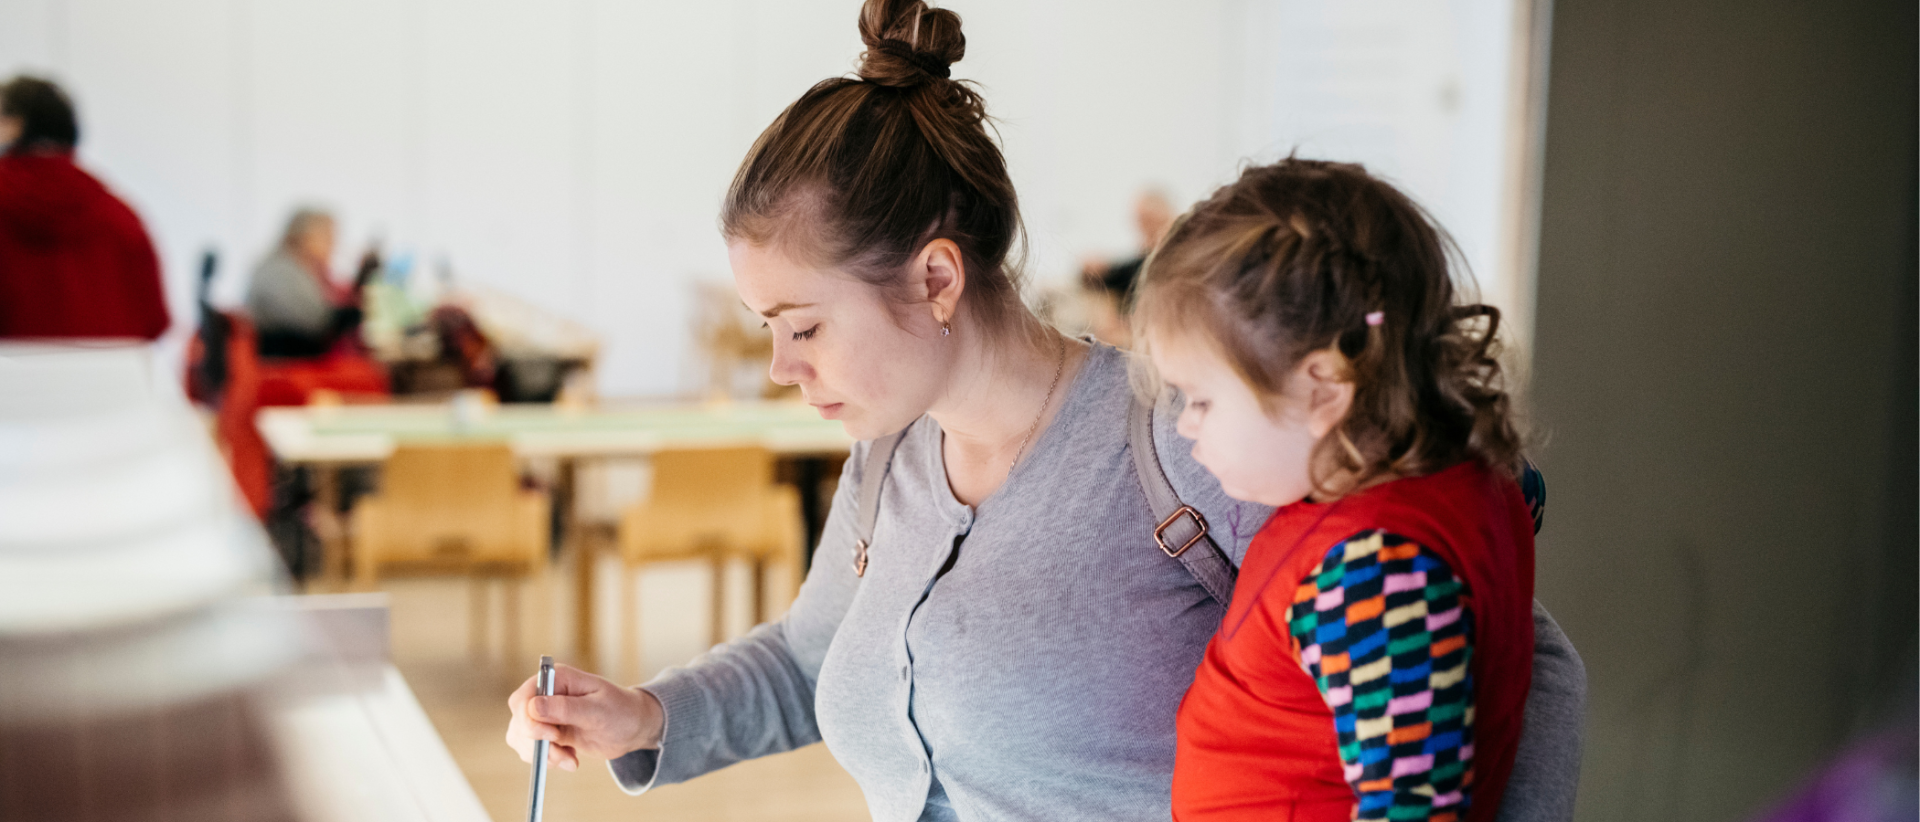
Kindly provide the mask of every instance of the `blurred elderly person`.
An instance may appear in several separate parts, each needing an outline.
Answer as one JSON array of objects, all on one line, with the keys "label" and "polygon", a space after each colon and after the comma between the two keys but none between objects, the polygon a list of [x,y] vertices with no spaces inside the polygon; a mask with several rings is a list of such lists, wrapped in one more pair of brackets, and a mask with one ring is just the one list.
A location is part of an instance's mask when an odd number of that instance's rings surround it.
[{"label": "blurred elderly person", "polygon": [[1083,280],[1087,286],[1105,291],[1119,301],[1125,314],[1130,304],[1129,295],[1147,256],[1170,227],[1175,215],[1173,208],[1165,194],[1154,188],[1141,193],[1134,202],[1134,216],[1139,238],[1139,252],[1120,260],[1106,261],[1096,260],[1088,262],[1083,269]]},{"label": "blurred elderly person", "polygon": [[296,210],[287,223],[278,247],[254,268],[246,296],[246,306],[258,332],[260,355],[271,357],[316,357],[329,352],[340,338],[357,330],[362,318],[358,292],[371,269],[378,266],[371,255],[362,263],[360,276],[351,288],[334,282],[329,271],[336,241],[336,223],[332,215],[321,209],[305,207]]},{"label": "blurred elderly person", "polygon": [[1167,196],[1157,189],[1146,189],[1134,201],[1134,217],[1139,239],[1138,253],[1116,260],[1095,258],[1084,261],[1082,269],[1082,284],[1093,297],[1091,330],[1098,339],[1116,347],[1129,347],[1131,334],[1128,321],[1131,310],[1132,289],[1148,255],[1166,233],[1174,220],[1175,212]]},{"label": "blurred elderly person", "polygon": [[142,223],[129,206],[73,161],[79,133],[75,111],[66,93],[48,80],[20,75],[0,86],[0,338],[157,338],[169,327],[158,257]]}]

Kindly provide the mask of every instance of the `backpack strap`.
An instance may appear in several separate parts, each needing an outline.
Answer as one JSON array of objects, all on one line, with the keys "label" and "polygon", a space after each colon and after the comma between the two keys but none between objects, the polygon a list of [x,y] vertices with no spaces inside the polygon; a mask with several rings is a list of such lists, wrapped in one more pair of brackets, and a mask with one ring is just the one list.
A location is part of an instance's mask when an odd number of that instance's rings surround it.
[{"label": "backpack strap", "polygon": [[[1231,603],[1237,572],[1208,533],[1208,522],[1198,510],[1181,502],[1159,460],[1152,430],[1153,406],[1136,400],[1129,409],[1129,435],[1136,471],[1157,525],[1152,535],[1159,548],[1170,557],[1177,559],[1214,599],[1224,607]],[[879,515],[879,502],[892,457],[907,430],[871,440],[863,466],[857,497],[857,539],[853,552],[853,567],[857,576],[863,576],[868,562],[868,553]]]},{"label": "backpack strap", "polygon": [[1212,597],[1224,607],[1231,603],[1237,573],[1225,555],[1208,533],[1208,522],[1198,510],[1182,502],[1163,469],[1153,437],[1153,405],[1136,399],[1129,409],[1129,438],[1137,475],[1157,524],[1152,535],[1160,550],[1181,563]]},{"label": "backpack strap", "polygon": [[857,496],[856,520],[858,537],[853,550],[853,567],[857,576],[863,576],[868,564],[868,551],[877,525],[880,498],[893,455],[908,429],[871,440],[862,469],[861,481]]}]

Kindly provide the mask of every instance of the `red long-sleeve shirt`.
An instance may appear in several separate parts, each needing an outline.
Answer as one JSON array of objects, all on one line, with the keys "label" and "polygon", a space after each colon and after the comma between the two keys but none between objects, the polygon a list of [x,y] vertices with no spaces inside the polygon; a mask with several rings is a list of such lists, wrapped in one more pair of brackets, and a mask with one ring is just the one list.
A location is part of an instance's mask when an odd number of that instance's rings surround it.
[{"label": "red long-sleeve shirt", "polygon": [[0,156],[0,338],[158,338],[169,325],[157,254],[137,215],[100,182],[76,165],[68,152]]}]

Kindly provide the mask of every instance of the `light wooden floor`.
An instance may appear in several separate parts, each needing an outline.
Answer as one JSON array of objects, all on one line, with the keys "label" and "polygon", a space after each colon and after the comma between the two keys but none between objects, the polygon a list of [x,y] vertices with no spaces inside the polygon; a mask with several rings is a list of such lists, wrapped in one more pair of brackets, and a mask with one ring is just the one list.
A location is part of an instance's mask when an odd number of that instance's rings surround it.
[{"label": "light wooden floor", "polygon": [[[496,661],[476,662],[469,653],[467,582],[457,579],[395,579],[379,586],[392,596],[393,657],[494,821],[525,819],[529,770],[504,743],[507,694],[531,673],[531,664],[508,666]],[[869,819],[862,793],[821,744],[744,764],[634,798],[619,790],[600,761],[587,762],[578,773],[552,773],[545,818],[551,822],[648,819],[807,822]],[[648,673],[704,650],[708,573],[697,566],[664,567],[643,574],[640,587]],[[570,573],[560,568],[545,598],[536,583],[525,596],[522,649],[530,658],[546,651],[567,659]],[[602,590],[610,593],[617,581],[615,567],[602,566]],[[744,605],[728,620],[736,631],[744,629]],[[612,600],[603,598],[602,615],[617,612]]]}]

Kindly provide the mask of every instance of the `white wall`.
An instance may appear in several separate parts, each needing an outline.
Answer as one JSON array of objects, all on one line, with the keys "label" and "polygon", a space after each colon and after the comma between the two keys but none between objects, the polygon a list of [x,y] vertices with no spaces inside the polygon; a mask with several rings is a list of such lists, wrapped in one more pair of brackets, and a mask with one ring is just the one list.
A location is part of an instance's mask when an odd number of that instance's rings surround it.
[{"label": "white wall", "polygon": [[[177,323],[173,345],[187,334],[195,259],[209,245],[223,252],[220,298],[237,301],[247,267],[267,247],[292,204],[313,201],[336,207],[344,222],[341,266],[373,235],[426,261],[445,257],[463,280],[500,287],[588,324],[604,335],[603,394],[661,394],[691,387],[690,279],[725,279],[727,264],[713,222],[724,188],[753,137],[812,82],[851,70],[860,48],[854,24],[859,0],[739,0],[699,3],[496,0],[330,0],[324,4],[250,0],[0,0],[0,72],[46,71],[69,86],[82,109],[82,160],[136,205],[160,246]],[[1244,158],[1272,160],[1297,147],[1302,155],[1357,159],[1403,183],[1455,232],[1491,298],[1513,272],[1496,270],[1503,166],[1511,0],[1196,0],[1174,4],[1144,0],[951,0],[965,19],[970,49],[955,75],[981,82],[1000,126],[1033,241],[1033,278],[1062,282],[1085,253],[1123,253],[1131,247],[1130,199],[1142,186],[1160,185],[1184,203],[1231,179]]]}]

